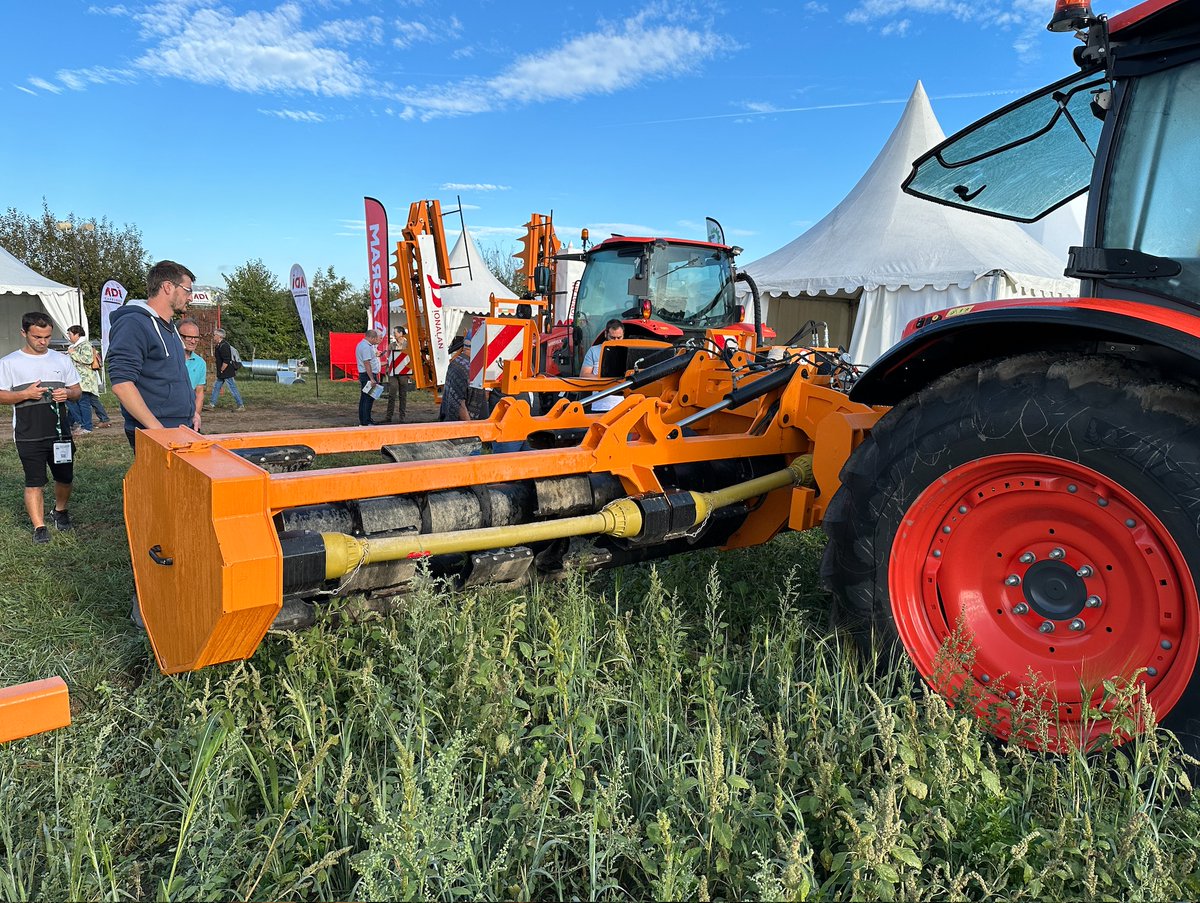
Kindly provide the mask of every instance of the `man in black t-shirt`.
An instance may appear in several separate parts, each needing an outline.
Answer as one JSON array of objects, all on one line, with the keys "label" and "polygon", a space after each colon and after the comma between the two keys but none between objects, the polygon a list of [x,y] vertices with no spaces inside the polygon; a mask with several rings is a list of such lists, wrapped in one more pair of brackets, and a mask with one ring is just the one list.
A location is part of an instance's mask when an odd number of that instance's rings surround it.
[{"label": "man in black t-shirt", "polygon": [[48,467],[55,481],[55,504],[51,517],[59,531],[72,529],[68,506],[73,480],[73,448],[67,414],[67,402],[79,400],[81,392],[77,371],[69,356],[48,349],[53,330],[49,317],[41,311],[24,314],[22,318],[23,347],[0,359],[0,404],[14,405],[13,425],[15,445],[24,470],[25,480],[24,502],[33,527],[34,542],[50,542],[50,535],[45,523],[44,490]]}]

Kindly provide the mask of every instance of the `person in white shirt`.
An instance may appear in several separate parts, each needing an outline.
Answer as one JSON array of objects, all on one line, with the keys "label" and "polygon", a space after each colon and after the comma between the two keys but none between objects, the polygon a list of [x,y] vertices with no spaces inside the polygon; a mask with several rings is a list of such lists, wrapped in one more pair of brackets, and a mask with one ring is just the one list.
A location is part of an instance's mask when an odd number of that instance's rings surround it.
[{"label": "person in white shirt", "polygon": [[[598,377],[600,373],[600,359],[603,348],[602,342],[624,339],[624,328],[622,322],[617,319],[610,319],[606,325],[604,336],[601,342],[593,345],[587,351],[582,362],[580,377]],[[618,391],[591,404],[593,414],[610,410],[622,401],[624,396]]]},{"label": "person in white shirt", "polygon": [[50,533],[45,524],[45,489],[48,467],[55,483],[55,503],[51,518],[60,531],[73,529],[68,509],[73,480],[73,445],[68,418],[67,403],[77,401],[82,394],[76,367],[67,355],[48,349],[53,331],[51,321],[45,313],[38,311],[23,314],[21,331],[25,341],[24,346],[0,359],[0,404],[13,405],[14,440],[25,478],[24,503],[33,527],[33,538],[36,543],[50,543]]},{"label": "person in white shirt", "polygon": [[377,349],[380,339],[380,334],[375,328],[367,330],[363,338],[356,347],[356,362],[361,389],[359,400],[358,418],[360,426],[372,425],[371,413],[375,398],[371,393],[380,383],[380,361]]}]

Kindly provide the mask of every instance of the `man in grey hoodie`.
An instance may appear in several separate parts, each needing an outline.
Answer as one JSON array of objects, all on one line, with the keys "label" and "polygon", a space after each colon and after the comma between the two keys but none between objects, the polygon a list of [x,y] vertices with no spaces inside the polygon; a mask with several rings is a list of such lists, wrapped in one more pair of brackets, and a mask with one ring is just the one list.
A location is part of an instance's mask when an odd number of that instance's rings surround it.
[{"label": "man in grey hoodie", "polygon": [[186,366],[185,351],[172,320],[173,316],[184,312],[190,302],[194,273],[175,261],[165,260],[154,265],[148,273],[147,300],[130,302],[111,313],[110,338],[107,365],[113,392],[120,401],[128,441],[133,448],[136,429],[187,426],[199,431],[201,415],[195,408],[195,397]]}]

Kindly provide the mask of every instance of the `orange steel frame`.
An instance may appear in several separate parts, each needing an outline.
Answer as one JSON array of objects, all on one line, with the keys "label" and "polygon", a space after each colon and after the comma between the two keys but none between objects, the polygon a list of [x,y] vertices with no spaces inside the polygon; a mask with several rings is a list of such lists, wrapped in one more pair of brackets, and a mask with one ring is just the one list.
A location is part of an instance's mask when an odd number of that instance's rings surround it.
[{"label": "orange steel frame", "polygon": [[[681,436],[673,423],[721,399],[733,386],[730,369],[714,357],[701,353],[683,373],[651,387],[658,395],[630,395],[600,418],[587,414],[579,403],[562,400],[544,417],[533,417],[524,402],[506,398],[485,421],[203,436],[185,428],[139,431],[134,463],[125,479],[125,516],[138,595],[156,659],[164,673],[175,673],[252,656],[282,605],[282,549],[272,518],[275,513],[298,506],[604,471],[618,476],[630,495],[662,491],[655,469],[665,465],[776,455],[790,460],[801,454],[813,454],[816,487],[775,491],[759,505],[725,547],[754,546],[786,528],[805,529],[816,525],[838,485],[840,467],[880,414],[822,383],[814,367],[800,367],[786,386],[738,409],[718,412],[695,424],[696,435]],[[384,445],[475,437],[487,442],[523,440],[536,430],[587,429],[578,447],[271,474],[232,452],[237,449],[300,444],[320,454],[375,451]]]}]

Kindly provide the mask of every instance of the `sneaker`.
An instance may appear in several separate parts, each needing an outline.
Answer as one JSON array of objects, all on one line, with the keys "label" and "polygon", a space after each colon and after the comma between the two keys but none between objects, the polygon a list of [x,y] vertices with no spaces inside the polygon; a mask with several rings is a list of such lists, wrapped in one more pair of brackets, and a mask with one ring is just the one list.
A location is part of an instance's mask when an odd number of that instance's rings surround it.
[{"label": "sneaker", "polygon": [[206,409],[210,411],[214,411],[216,409],[216,405],[214,404],[207,404]]},{"label": "sneaker", "polygon": [[74,437],[90,435],[92,431],[86,429],[80,428],[72,431],[72,436]]},{"label": "sneaker", "polygon": [[51,536],[48,528],[44,526],[40,526],[33,530],[33,541],[38,544],[43,544],[51,542]]},{"label": "sneaker", "polygon": [[244,405],[241,405],[236,408],[236,412],[244,412],[246,409]]},{"label": "sneaker", "polygon": [[73,529],[73,525],[68,510],[64,510],[60,511],[56,509],[51,511],[51,520],[59,531],[69,531]]},{"label": "sneaker", "polygon": [[108,428],[111,424],[111,420],[104,420],[96,424],[94,428],[99,429]]}]

